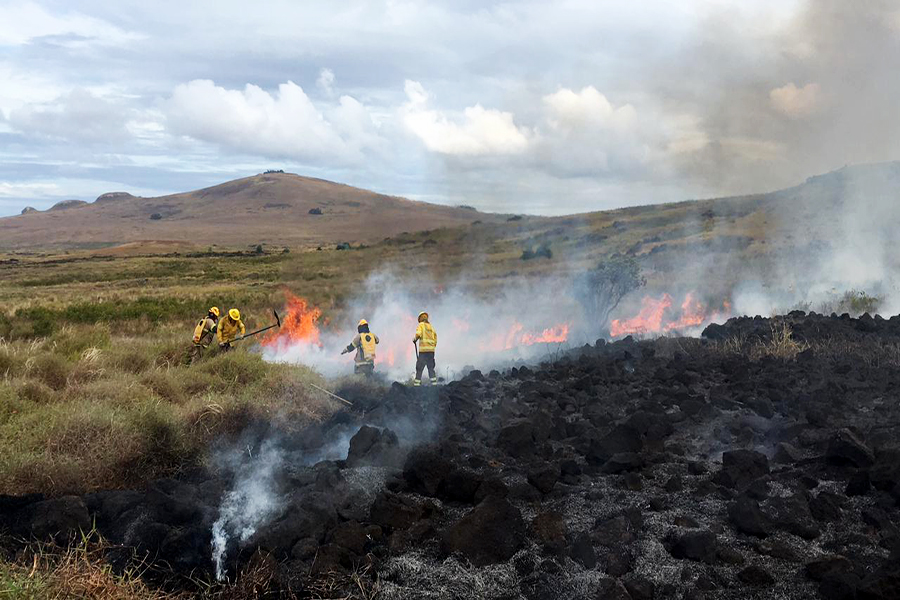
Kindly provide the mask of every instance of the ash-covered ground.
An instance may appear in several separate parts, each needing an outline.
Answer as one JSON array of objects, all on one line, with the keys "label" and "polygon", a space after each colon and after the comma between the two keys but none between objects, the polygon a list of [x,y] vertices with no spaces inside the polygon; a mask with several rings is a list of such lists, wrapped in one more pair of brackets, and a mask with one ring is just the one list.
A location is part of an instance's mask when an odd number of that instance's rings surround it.
[{"label": "ash-covered ground", "polygon": [[2,498],[2,524],[11,535],[45,538],[96,525],[108,539],[122,546],[107,557],[119,567],[140,556],[159,566],[145,575],[169,587],[200,578],[235,577],[246,564],[268,554],[276,562],[276,588],[284,597],[324,594],[323,577],[335,594],[354,594],[353,573],[382,598],[596,598],[644,600],[674,598],[809,598],[888,599],[900,595],[900,319],[829,317],[794,313],[777,321],[742,318],[708,328],[703,339],[626,340],[583,347],[551,363],[485,374],[477,371],[443,387],[414,389],[400,385],[347,387],[337,391],[355,404],[323,425],[290,435],[273,424],[253,423],[212,468],[154,483],[145,490],[108,492],[46,500],[38,497]]}]

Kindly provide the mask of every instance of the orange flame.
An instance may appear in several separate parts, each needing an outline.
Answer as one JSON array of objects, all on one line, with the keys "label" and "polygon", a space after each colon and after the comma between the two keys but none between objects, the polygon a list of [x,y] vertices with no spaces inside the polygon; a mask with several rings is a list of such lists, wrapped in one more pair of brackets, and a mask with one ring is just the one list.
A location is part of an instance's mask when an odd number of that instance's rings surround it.
[{"label": "orange flame", "polygon": [[268,346],[301,342],[317,345],[321,345],[320,338],[320,332],[318,322],[321,316],[321,310],[308,304],[306,300],[286,292],[285,316],[283,317],[281,327],[273,330],[261,340],[261,344]]},{"label": "orange flame", "polygon": [[562,343],[568,340],[569,324],[563,324],[555,327],[545,329],[539,334],[533,334],[527,333],[523,335],[520,341],[520,345],[533,345],[539,343]]},{"label": "orange flame", "polygon": [[680,315],[672,315],[670,310],[673,305],[673,299],[669,294],[665,293],[658,299],[646,295],[642,300],[642,307],[638,315],[630,319],[624,320],[612,320],[610,327],[610,337],[619,337],[627,335],[643,335],[655,333],[675,332],[695,328],[719,319],[731,313],[731,304],[727,301],[723,302],[723,311],[710,311],[703,303],[696,299],[695,294],[692,292],[687,294],[680,307],[681,311]]},{"label": "orange flame", "polygon": [[561,343],[567,341],[570,324],[566,323],[545,329],[539,333],[525,331],[523,325],[516,320],[505,333],[496,334],[491,337],[490,341],[480,344],[480,349],[484,351],[497,352],[510,350],[518,346],[529,346],[540,343]]}]

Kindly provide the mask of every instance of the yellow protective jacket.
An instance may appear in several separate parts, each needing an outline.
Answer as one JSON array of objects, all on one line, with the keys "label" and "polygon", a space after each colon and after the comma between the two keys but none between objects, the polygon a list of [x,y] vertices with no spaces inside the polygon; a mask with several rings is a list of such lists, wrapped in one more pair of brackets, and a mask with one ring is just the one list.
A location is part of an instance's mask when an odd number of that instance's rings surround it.
[{"label": "yellow protective jacket", "polygon": [[437,335],[432,325],[426,321],[418,323],[418,324],[414,340],[419,342],[419,352],[434,352],[437,344]]},{"label": "yellow protective jacket", "polygon": [[193,339],[194,344],[205,348],[210,344],[217,329],[216,321],[209,317],[205,317],[200,320],[195,328]]},{"label": "yellow protective jacket", "polygon": [[377,335],[373,333],[367,332],[358,334],[351,342],[350,347],[355,348],[357,352],[354,359],[356,364],[374,364],[376,356],[376,346],[380,341]]},{"label": "yellow protective jacket", "polygon": [[217,331],[218,344],[230,343],[238,336],[238,332],[242,337],[245,332],[245,326],[241,320],[234,321],[229,317],[227,316],[219,320]]}]

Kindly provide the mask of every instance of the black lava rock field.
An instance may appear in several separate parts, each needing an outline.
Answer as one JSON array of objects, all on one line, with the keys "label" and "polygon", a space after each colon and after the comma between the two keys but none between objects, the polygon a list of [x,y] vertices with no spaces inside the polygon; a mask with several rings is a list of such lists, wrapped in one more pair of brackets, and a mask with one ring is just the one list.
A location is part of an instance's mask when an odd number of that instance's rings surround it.
[{"label": "black lava rock field", "polygon": [[595,344],[574,350],[552,362],[487,373],[473,371],[463,379],[435,388],[347,386],[337,391],[355,404],[320,426],[289,435],[275,423],[254,423],[213,466],[142,489],[49,499],[30,497],[0,499],[2,527],[13,538],[66,536],[93,523],[116,546],[107,559],[118,568],[139,557],[160,567],[145,573],[157,586],[184,586],[217,573],[232,579],[252,561],[268,560],[275,570],[278,593],[286,597],[323,595],[322,579],[331,580],[335,597],[351,596],[360,584],[378,590],[378,598],[590,598],[624,600],[683,598],[814,598],[862,600],[900,598],[900,319],[832,317],[794,313],[776,320],[740,318],[707,329],[701,339],[675,338]]}]

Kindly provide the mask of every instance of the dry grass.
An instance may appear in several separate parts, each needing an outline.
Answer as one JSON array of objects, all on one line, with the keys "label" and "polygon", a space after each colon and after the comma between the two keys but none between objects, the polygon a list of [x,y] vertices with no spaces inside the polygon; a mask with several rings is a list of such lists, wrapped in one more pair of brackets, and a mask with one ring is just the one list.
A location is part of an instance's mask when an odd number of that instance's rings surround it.
[{"label": "dry grass", "polygon": [[112,548],[93,531],[84,535],[79,543],[68,548],[46,545],[32,546],[14,562],[0,562],[0,597],[11,600],[178,600],[190,598],[187,593],[171,593],[153,589],[144,582],[141,576],[144,570],[139,566],[131,568],[120,574],[114,573],[103,557]]},{"label": "dry grass", "polygon": [[187,467],[204,462],[209,443],[219,435],[236,433],[253,419],[278,419],[295,428],[326,418],[336,409],[333,403],[308,389],[306,381],[324,382],[306,367],[265,363],[259,355],[242,348],[226,355],[211,355],[195,366],[167,365],[167,342],[151,341],[137,344],[129,352],[140,353],[142,369],[136,374],[124,367],[115,351],[87,349],[72,360],[57,354],[52,344],[6,343],[4,352],[16,354],[17,366],[0,379],[0,493],[44,492],[50,495],[139,485],[153,478],[172,475]]},{"label": "dry grass", "polygon": [[883,368],[900,369],[900,343],[886,341],[878,339],[868,339],[862,342],[833,337],[813,344],[811,348],[816,355],[833,361],[850,360],[857,362],[871,368]]},{"label": "dry grass", "polygon": [[[82,535],[78,542],[68,547],[45,544],[28,546],[13,560],[0,560],[0,599],[13,600],[242,600],[255,598],[353,600],[376,600],[381,589],[368,566],[360,567],[349,573],[332,572],[316,575],[284,572],[270,555],[257,552],[241,569],[233,582],[222,583],[196,579],[181,583],[182,591],[166,591],[153,587],[145,581],[151,567],[135,560],[122,572],[114,571],[105,558],[115,547],[104,540],[95,530]],[[154,570],[154,580],[166,575]]]},{"label": "dry grass", "polygon": [[809,343],[795,339],[790,325],[782,319],[772,319],[770,323],[770,335],[764,338],[752,338],[740,333],[730,337],[725,340],[712,344],[710,348],[712,352],[728,356],[740,356],[752,361],[758,361],[764,358],[772,358],[782,360],[789,360],[793,359],[802,352],[810,348]]}]

